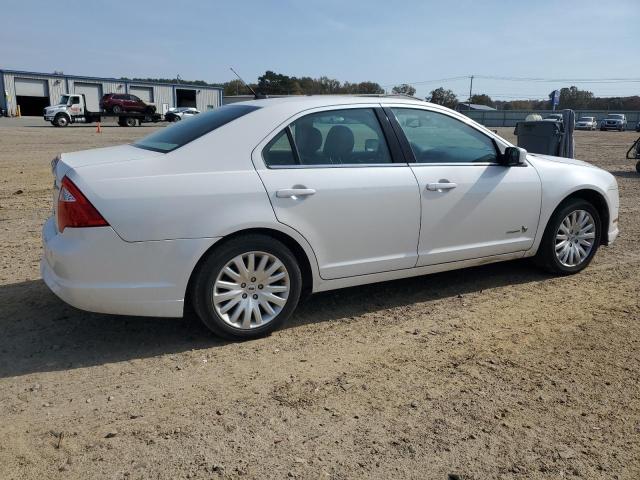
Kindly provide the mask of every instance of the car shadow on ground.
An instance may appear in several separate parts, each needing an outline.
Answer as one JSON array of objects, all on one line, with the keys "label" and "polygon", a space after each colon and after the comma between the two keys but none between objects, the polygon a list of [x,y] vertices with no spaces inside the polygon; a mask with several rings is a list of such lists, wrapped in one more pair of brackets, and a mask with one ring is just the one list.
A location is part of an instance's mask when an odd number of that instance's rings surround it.
[{"label": "car shadow on ground", "polygon": [[[0,337],[0,378],[43,372],[70,369],[223,346],[228,343],[215,337],[195,318],[176,319],[116,316],[83,312],[67,305],[52,294],[40,279],[0,286],[0,328],[3,333]],[[544,280],[548,277],[524,260],[491,265],[316,294],[302,303],[284,328],[295,328],[305,324],[339,320],[381,310],[422,302],[428,302],[498,287]]]}]

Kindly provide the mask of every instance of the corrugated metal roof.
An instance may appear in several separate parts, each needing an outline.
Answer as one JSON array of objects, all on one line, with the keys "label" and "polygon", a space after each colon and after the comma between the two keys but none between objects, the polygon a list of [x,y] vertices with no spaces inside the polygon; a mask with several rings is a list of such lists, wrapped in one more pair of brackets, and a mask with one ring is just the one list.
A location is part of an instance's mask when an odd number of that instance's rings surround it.
[{"label": "corrugated metal roof", "polygon": [[224,90],[223,87],[196,85],[184,83],[168,83],[160,82],[142,81],[130,79],[99,77],[76,75],[72,75],[61,73],[50,73],[34,72],[6,69],[0,69],[0,74],[25,75],[33,75],[60,78],[77,79],[92,80],[106,82],[132,83],[144,85],[165,85],[180,88],[208,89],[217,90]]}]

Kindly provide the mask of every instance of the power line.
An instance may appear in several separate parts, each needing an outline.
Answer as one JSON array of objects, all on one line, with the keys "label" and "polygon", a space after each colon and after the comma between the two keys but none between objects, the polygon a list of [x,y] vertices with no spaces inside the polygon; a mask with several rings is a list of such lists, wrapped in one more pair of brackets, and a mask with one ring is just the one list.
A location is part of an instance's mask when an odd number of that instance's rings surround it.
[{"label": "power line", "polygon": [[[474,75],[475,78],[479,79],[501,81],[524,82],[549,83],[603,83],[640,83],[640,78],[635,77],[629,78],[550,78],[528,77],[495,76],[481,75]],[[385,87],[390,87],[401,84],[416,85],[463,80],[469,80],[471,75],[459,76],[410,82],[403,82],[381,86]]]},{"label": "power line", "polygon": [[577,83],[640,83],[640,78],[546,78],[524,77],[511,77],[487,76],[477,75],[476,78],[491,80],[525,82],[536,82],[557,83],[561,83],[565,82],[570,83],[572,82]]},{"label": "power line", "polygon": [[383,85],[380,86],[384,87],[391,87],[404,84],[411,85],[415,85],[444,82],[459,80],[467,80],[471,76],[461,76],[444,78],[412,82],[405,82]]}]

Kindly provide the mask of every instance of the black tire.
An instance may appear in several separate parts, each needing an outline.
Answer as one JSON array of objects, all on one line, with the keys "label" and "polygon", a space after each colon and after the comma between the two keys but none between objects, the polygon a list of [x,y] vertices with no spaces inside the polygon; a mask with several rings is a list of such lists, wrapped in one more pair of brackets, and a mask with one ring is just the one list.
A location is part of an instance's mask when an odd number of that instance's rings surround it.
[{"label": "black tire", "polygon": [[123,112],[123,108],[119,105],[114,105],[112,108],[112,112],[115,114],[119,114]]},{"label": "black tire", "polygon": [[[537,265],[551,273],[557,275],[571,275],[579,272],[588,266],[597,251],[600,244],[602,232],[601,220],[597,209],[589,202],[579,198],[566,200],[558,207],[551,217],[547,225],[540,245],[534,260]],[[580,264],[570,267],[562,264],[555,254],[555,237],[561,222],[572,212],[577,210],[583,210],[588,212],[594,220],[595,228],[595,235],[593,247],[587,256]]]},{"label": "black tire", "polygon": [[[253,234],[233,239],[213,250],[204,260],[195,273],[190,294],[192,306],[200,320],[216,335],[223,338],[233,340],[244,340],[258,338],[266,335],[278,328],[288,319],[295,309],[299,301],[302,287],[302,275],[296,258],[284,244],[277,240],[265,235]],[[237,256],[252,251],[264,252],[275,257],[283,263],[289,276],[289,291],[286,303],[278,314],[266,324],[248,329],[237,328],[228,323],[217,313],[211,300],[214,284],[218,276],[227,263]]]},{"label": "black tire", "polygon": [[57,114],[52,123],[56,126],[62,128],[67,126],[70,122],[69,118],[64,114]]},{"label": "black tire", "polygon": [[126,117],[121,120],[122,124],[122,126],[129,127],[133,127],[137,126],[137,122],[136,118],[132,117]]},{"label": "black tire", "polygon": [[181,121],[181,117],[180,117],[176,115],[176,116],[173,117],[172,122],[177,122]]},{"label": "black tire", "polygon": [[640,161],[636,163],[636,170],[640,175]]}]

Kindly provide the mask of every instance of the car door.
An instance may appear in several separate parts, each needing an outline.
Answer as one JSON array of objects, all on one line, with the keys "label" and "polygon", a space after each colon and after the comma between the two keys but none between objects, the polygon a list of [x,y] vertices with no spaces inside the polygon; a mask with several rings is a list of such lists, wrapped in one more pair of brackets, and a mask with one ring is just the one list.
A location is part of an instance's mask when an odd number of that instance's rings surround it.
[{"label": "car door", "polygon": [[393,107],[387,110],[408,154],[413,157],[411,165],[420,185],[422,205],[418,266],[430,265],[525,251],[533,245],[539,219],[541,204],[541,184],[537,172],[530,165],[507,167],[499,164],[500,151],[496,141],[483,131],[462,120],[446,113],[423,109]]},{"label": "car door", "polygon": [[254,164],[266,188],[277,219],[302,234],[314,250],[322,279],[333,279],[415,267],[416,263],[420,216],[420,201],[417,181],[409,166],[405,163],[389,121],[377,104],[353,108],[340,107],[316,110],[295,117],[254,150]]},{"label": "car door", "polygon": [[140,98],[134,95],[129,95],[130,102],[129,103],[129,109],[132,111],[144,112],[144,104]]}]

